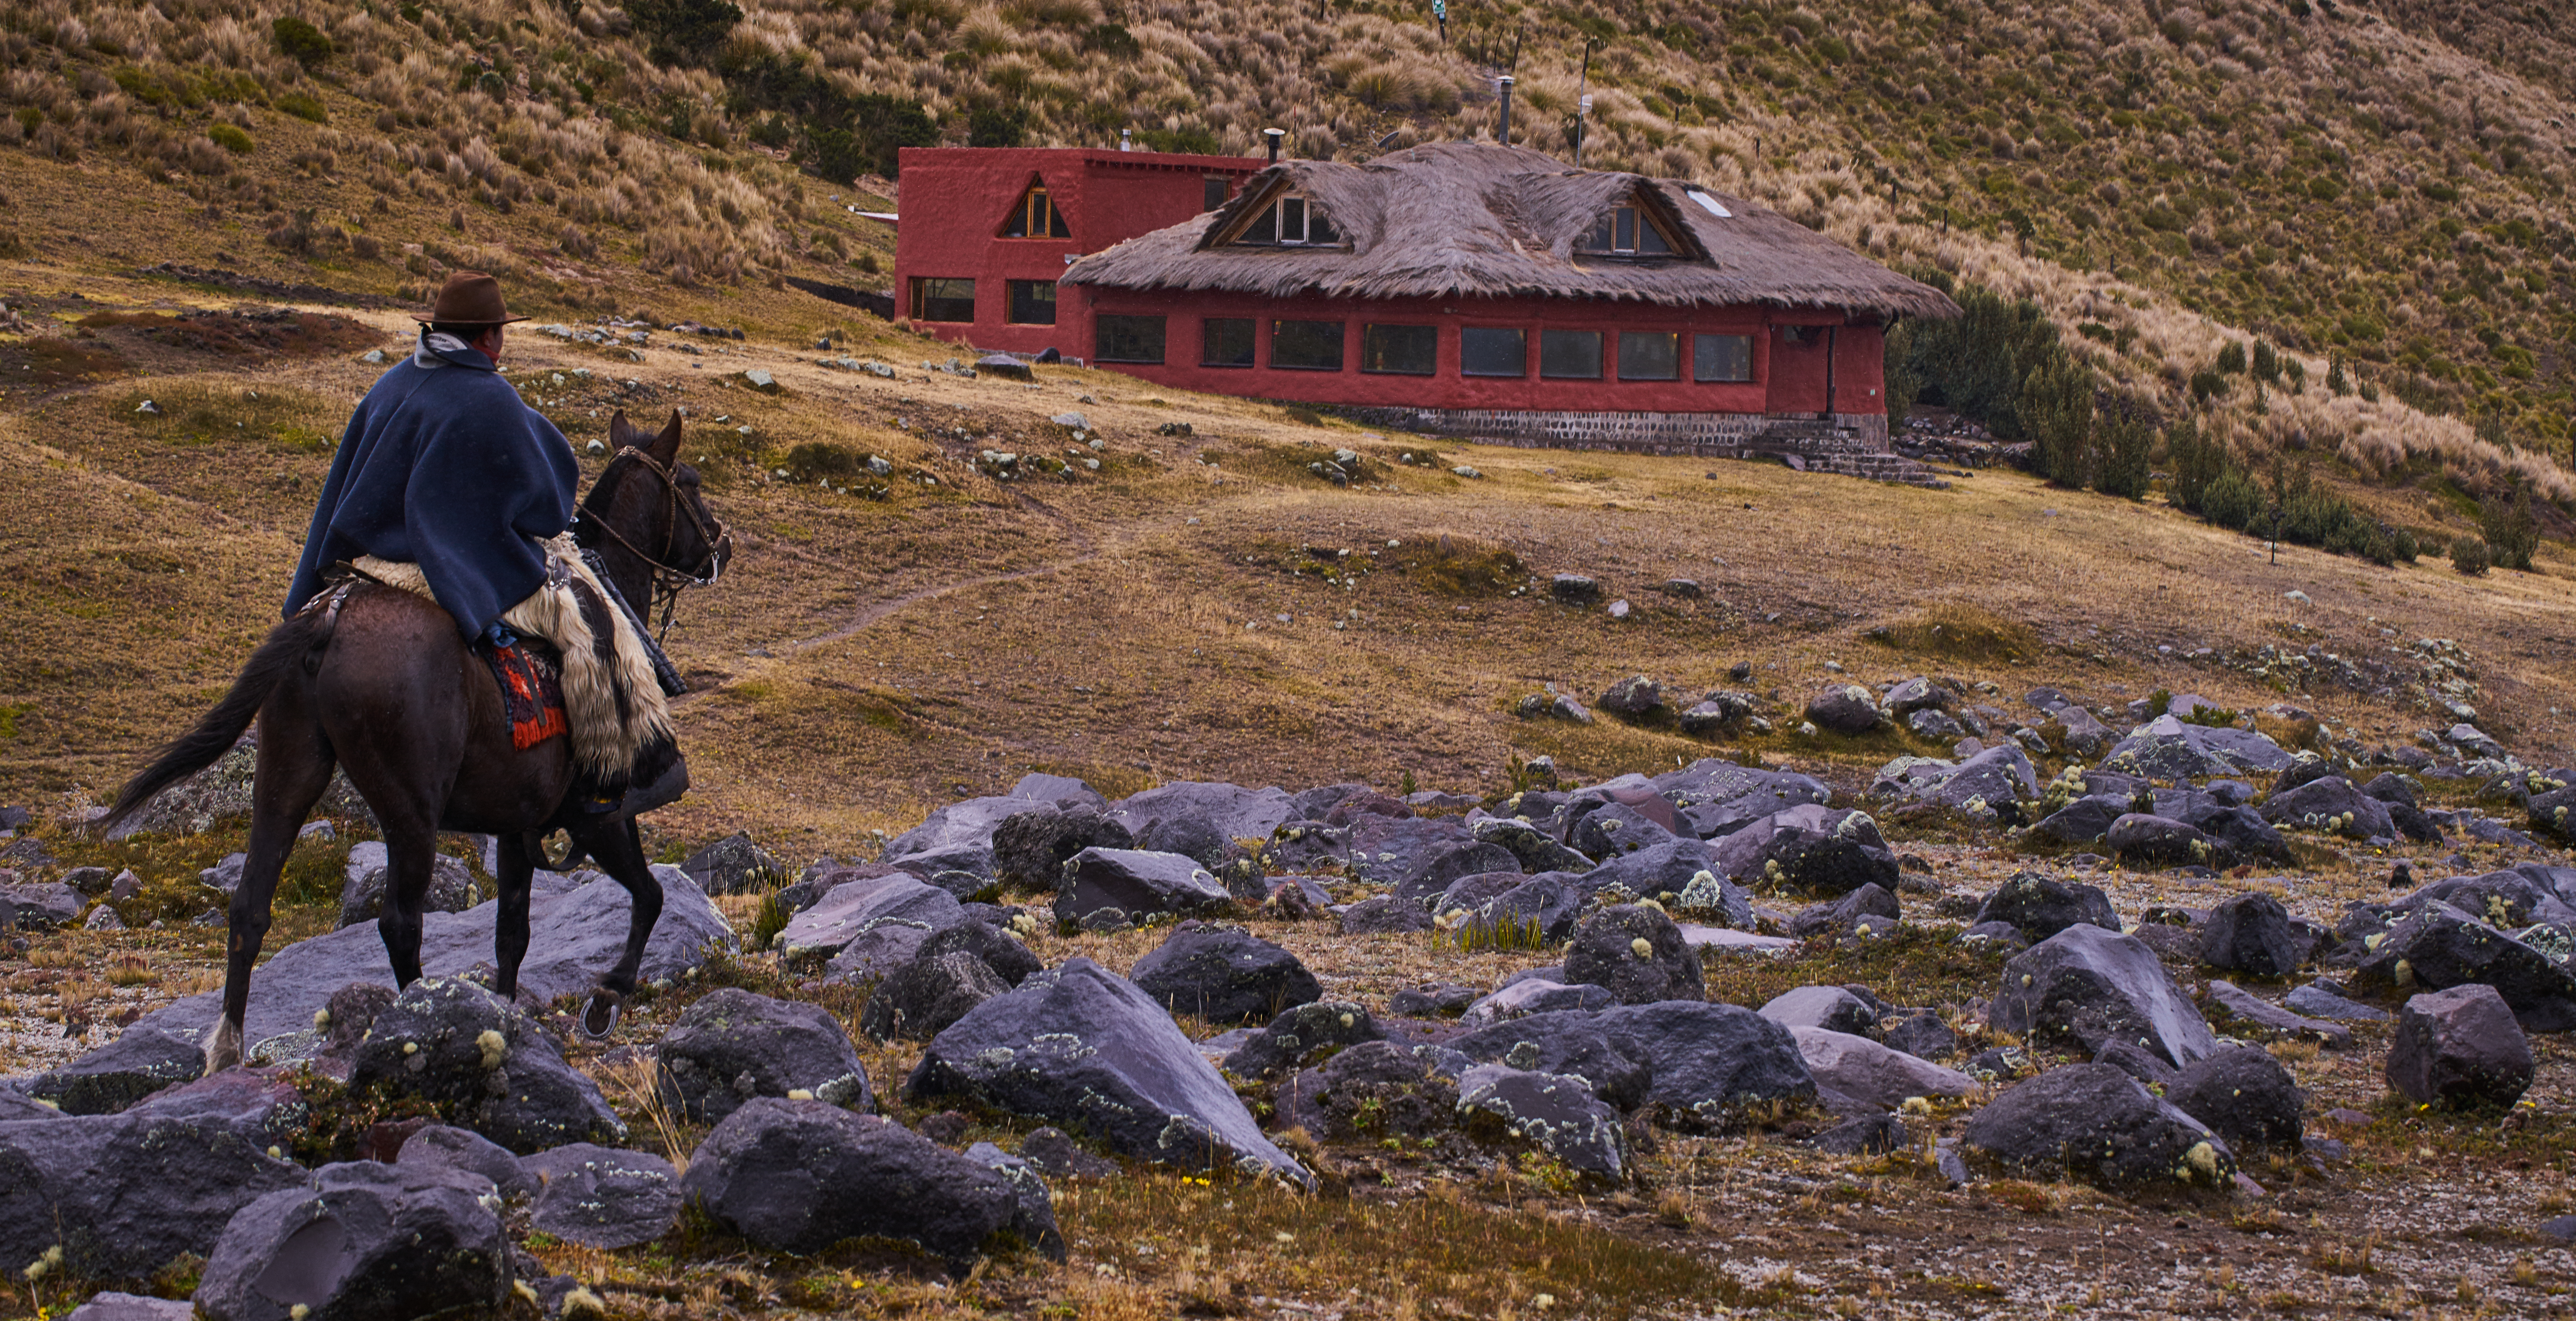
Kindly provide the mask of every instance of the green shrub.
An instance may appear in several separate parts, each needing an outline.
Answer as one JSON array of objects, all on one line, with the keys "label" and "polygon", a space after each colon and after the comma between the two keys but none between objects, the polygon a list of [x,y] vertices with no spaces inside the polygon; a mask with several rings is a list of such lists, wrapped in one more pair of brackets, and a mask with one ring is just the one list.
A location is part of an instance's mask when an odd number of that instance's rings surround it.
[{"label": "green shrub", "polygon": [[236,126],[225,123],[216,123],[207,130],[209,139],[233,154],[244,155],[252,153],[256,146],[248,133]]},{"label": "green shrub", "polygon": [[1890,375],[1916,390],[1905,402],[1934,402],[1987,425],[1998,438],[2012,442],[2034,438],[2024,426],[2017,406],[2023,389],[2036,370],[2065,354],[2056,330],[2033,301],[2012,303],[1974,284],[1953,288],[1946,272],[1925,271],[1920,278],[1953,294],[1964,315],[1952,321],[1906,322],[1889,344]]},{"label": "green shrub", "polygon": [[2330,358],[2330,367],[2326,382],[2328,390],[2337,397],[2349,396],[2352,392],[2352,386],[2341,357],[2338,353]]},{"label": "green shrub", "polygon": [[2204,370],[2194,374],[2190,379],[2189,388],[2195,403],[2205,404],[2212,399],[2225,395],[2228,384],[2219,372],[2212,370]]},{"label": "green shrub", "polygon": [[975,108],[969,115],[968,146],[983,148],[1008,148],[1020,146],[1025,140],[1028,127],[1028,112],[1024,106],[994,107]]},{"label": "green shrub", "polygon": [[2245,346],[2230,340],[2220,351],[2215,362],[2215,370],[2223,375],[2239,375],[2247,372],[2248,360]]},{"label": "green shrub", "polygon": [[2051,482],[2071,488],[2082,488],[2090,478],[2090,463],[2095,418],[2094,373],[2060,352],[2048,356],[2030,370],[2014,406],[2026,434],[2033,440],[2038,468]]},{"label": "green shrub", "polygon": [[2281,360],[2276,350],[2268,341],[2258,339],[2254,344],[2251,353],[2249,371],[2256,379],[2268,383],[2278,382],[2282,373]]},{"label": "green shrub", "polygon": [[920,103],[889,95],[868,93],[847,99],[825,127],[809,130],[805,157],[818,176],[842,184],[863,174],[896,177],[901,147],[937,145],[935,122]]},{"label": "green shrub", "polygon": [[318,98],[304,93],[290,93],[278,98],[275,106],[284,113],[318,124],[328,122],[328,110]]},{"label": "green shrub", "polygon": [[2093,484],[2101,493],[2131,499],[2143,498],[2149,488],[2153,446],[2157,434],[2151,418],[2132,406],[2124,404],[2111,408],[2098,421],[2094,437]]},{"label": "green shrub", "polygon": [[329,37],[309,21],[292,15],[281,15],[272,21],[273,40],[278,51],[309,69],[329,58],[336,50]]},{"label": "green shrub", "polygon": [[2209,485],[2202,499],[2202,513],[2213,523],[2238,531],[2249,530],[2266,511],[2266,500],[2259,486],[2241,469],[2229,467]]},{"label": "green shrub", "polygon": [[2532,510],[2530,486],[2525,483],[2517,485],[2512,495],[2491,497],[2481,503],[2481,523],[2484,541],[2490,550],[2490,562],[2497,567],[2529,571],[2539,540],[2538,526]]},{"label": "green shrub", "polygon": [[2483,540],[2475,536],[2463,534],[2453,540],[2450,547],[2450,556],[2453,567],[2461,574],[2473,576],[2485,574],[2490,564],[2489,548]]},{"label": "green shrub", "polygon": [[624,7],[636,26],[650,41],[649,52],[657,61],[692,63],[705,60],[741,20],[744,11],[727,0],[630,0]]}]

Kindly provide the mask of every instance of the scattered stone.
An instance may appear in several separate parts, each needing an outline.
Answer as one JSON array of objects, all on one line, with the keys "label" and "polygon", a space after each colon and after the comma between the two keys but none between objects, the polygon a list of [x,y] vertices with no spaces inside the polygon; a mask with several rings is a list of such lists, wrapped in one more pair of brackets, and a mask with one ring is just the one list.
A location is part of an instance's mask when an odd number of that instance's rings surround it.
[{"label": "scattered stone", "polygon": [[662,1069],[661,1084],[676,1108],[694,1123],[716,1123],[754,1096],[785,1097],[800,1090],[817,1100],[863,1112],[873,1111],[874,1103],[865,1068],[838,1020],[818,1005],[776,999],[729,987],[715,991],[691,1004],[653,1049]]},{"label": "scattered stone", "polygon": [[1390,1011],[1400,1017],[1424,1018],[1437,1017],[1456,1018],[1479,998],[1472,988],[1449,983],[1418,989],[1410,988],[1396,991],[1390,999]]},{"label": "scattered stone", "polygon": [[1577,606],[1586,606],[1597,603],[1603,593],[1597,581],[1585,576],[1560,572],[1551,578],[1550,595],[1559,603]]},{"label": "scattered stone", "polygon": [[429,1123],[411,1134],[401,1145],[393,1163],[406,1167],[429,1166],[467,1172],[490,1180],[507,1197],[533,1195],[537,1190],[537,1182],[514,1154],[470,1130]]},{"label": "scattered stone", "polygon": [[773,942],[786,965],[804,967],[836,960],[867,933],[887,928],[900,928],[919,933],[921,939],[962,919],[962,910],[955,896],[906,872],[850,879],[833,887],[814,905],[794,915]]},{"label": "scattered stone", "polygon": [[1604,908],[1578,926],[1565,962],[1568,983],[1606,986],[1621,1004],[1639,1004],[1678,999],[1700,1000],[1706,992],[1698,953],[1689,946],[1672,920],[1657,907],[1622,904]]},{"label": "scattered stone", "polygon": [[2348,1049],[2353,1044],[2350,1030],[2334,1022],[2304,1017],[2288,1008],[2277,1006],[2225,980],[2213,980],[2208,984],[2208,1001],[2214,1011],[2230,1020],[2240,1031],[2251,1030],[2292,1038],[2315,1040],[2332,1049]]},{"label": "scattered stone", "polygon": [[776,887],[785,880],[786,869],[771,855],[754,844],[745,830],[702,847],[678,864],[709,895],[735,894]]},{"label": "scattered stone", "polygon": [[930,1039],[980,1004],[1012,989],[982,960],[962,949],[933,954],[924,950],[886,976],[871,993],[860,1022],[861,1032],[875,1040]]},{"label": "scattered stone", "polygon": [[1726,877],[1815,893],[1842,895],[1872,883],[1892,891],[1899,886],[1899,867],[1872,817],[1857,811],[1837,811],[1820,804],[1807,804],[1778,812],[1748,825],[1716,843],[1710,856]]},{"label": "scattered stone", "polygon": [[1613,684],[1600,695],[1596,702],[1597,708],[1627,723],[1646,723],[1667,712],[1661,688],[1655,681],[1645,675],[1636,675]]},{"label": "scattered stone", "polygon": [[1791,1028],[1816,1028],[1863,1036],[1873,1034],[1880,1024],[1876,1008],[1845,987],[1813,985],[1794,988],[1773,998],[1757,1011],[1761,1017]]},{"label": "scattered stone", "polygon": [[2047,1040],[2073,1040],[2090,1054],[2117,1040],[2147,1048],[2176,1065],[2188,1064],[2215,1049],[2215,1037],[2195,1006],[2176,989],[2152,950],[2133,937],[2086,923],[2070,927],[2014,957],[2004,968],[2001,987],[1988,1012],[1994,1028]]},{"label": "scattered stone", "polygon": [[1427,930],[1433,926],[1433,917],[1417,904],[1404,902],[1389,896],[1378,896],[1352,905],[1339,915],[1339,923],[1343,934],[1403,934]]},{"label": "scattered stone", "polygon": [[1828,1154],[1846,1156],[1864,1156],[1883,1155],[1910,1146],[1910,1136],[1903,1122],[1894,1114],[1877,1114],[1847,1120],[1808,1139],[1809,1144]]},{"label": "scattered stone", "polygon": [[[1438,1047],[1408,1047],[1388,1040],[1351,1045],[1315,1068],[1301,1070],[1279,1088],[1279,1120],[1282,1128],[1303,1128],[1316,1138],[1391,1137],[1422,1141],[1456,1126],[1458,1119],[1457,1076],[1471,1067],[1464,1057]],[[1441,1062],[1444,1056],[1453,1067],[1444,1071]]]},{"label": "scattered stone", "polygon": [[1918,1058],[1936,1062],[1956,1056],[1959,1048],[1958,1036],[1937,1013],[1925,1012],[1900,1018],[1891,1023],[1882,1023],[1881,1039],[1887,1046]]},{"label": "scattered stone", "polygon": [[2511,1007],[2524,1030],[2551,1032],[2576,1029],[2576,973],[2545,954],[2439,900],[2425,901],[2371,944],[2355,974],[2356,983],[2406,990],[2421,988],[2439,990],[2476,983],[2493,986]]},{"label": "scattered stone", "polygon": [[[1649,1075],[1637,1105],[1654,1106],[1666,1122],[1682,1127],[1720,1127],[1737,1120],[1746,1105],[1813,1098],[1816,1086],[1791,1031],[1741,1006],[1694,1001],[1666,1001],[1604,1010],[1593,1021],[1625,1056],[1645,1061]],[[1528,1021],[1488,1030],[1528,1029]]]},{"label": "scattered stone", "polygon": [[2207,1190],[2231,1187],[2237,1161],[2221,1137],[2173,1105],[2154,1096],[2127,1074],[2107,1064],[2076,1064],[2054,1069],[2012,1087],[1970,1117],[1963,1145],[2008,1172],[2035,1178],[2056,1178],[2071,1173],[2115,1188],[2177,1184]]},{"label": "scattered stone", "polygon": [[1258,1078],[1292,1067],[1321,1050],[1383,1039],[1384,1034],[1364,1007],[1347,1001],[1317,1001],[1288,1009],[1259,1031],[1249,1033],[1242,1045],[1221,1057],[1223,1068],[1239,1077]]},{"label": "scattered stone", "polygon": [[1232,1090],[1179,1030],[1165,1010],[1131,983],[1078,956],[977,1007],[934,1039],[907,1084],[906,1097],[916,1102],[955,1096],[1096,1135],[1117,1151],[1142,1159],[1202,1169],[1222,1159],[1249,1173],[1273,1173],[1303,1185],[1311,1180],[1304,1169],[1264,1137]]},{"label": "scattered stone", "polygon": [[1500,1136],[1525,1142],[1590,1180],[1616,1185],[1625,1179],[1626,1142],[1617,1111],[1598,1099],[1586,1079],[1507,1067],[1498,1063],[1472,1066],[1459,1080],[1457,1107],[1471,1134],[1489,1138]]},{"label": "scattered stone", "polygon": [[193,1303],[185,1300],[174,1300],[114,1291],[100,1291],[69,1313],[64,1321],[196,1321],[198,1314]]},{"label": "scattered stone", "polygon": [[1881,712],[1867,689],[1851,684],[1826,685],[1805,707],[1805,718],[1820,728],[1847,736],[1864,734],[1877,727],[1881,719]]},{"label": "scattered stone", "polygon": [[1181,923],[1159,946],[1135,962],[1129,977],[1140,990],[1177,1013],[1193,1014],[1210,1023],[1267,1022],[1286,1009],[1322,999],[1322,989],[1312,973],[1288,950],[1238,929],[1190,921]]},{"label": "scattered stone", "polygon": [[1003,820],[992,835],[995,878],[1003,884],[1051,890],[1062,880],[1064,865],[1086,848],[1126,849],[1135,843],[1128,828],[1098,808],[1075,803],[1031,808]]},{"label": "scattered stone", "polygon": [[2043,942],[2079,923],[2117,932],[2122,924],[2107,895],[2098,887],[2076,882],[2060,882],[2038,872],[2017,872],[1985,899],[1975,914],[1975,924],[2008,923],[2031,942]]},{"label": "scattered stone", "polygon": [[746,1103],[716,1127],[692,1155],[681,1187],[684,1198],[726,1229],[764,1250],[812,1254],[852,1236],[910,1241],[945,1261],[952,1274],[963,1275],[996,1234],[1022,1219],[1021,1190],[999,1173],[878,1116],[861,1116],[820,1102],[761,1097]]},{"label": "scattered stone", "polygon": [[2292,929],[2290,916],[2278,900],[2267,894],[2251,891],[2223,901],[2212,909],[2202,935],[2201,958],[2211,966],[2267,977],[2284,976],[2297,970],[2302,946]]},{"label": "scattered stone", "polygon": [[2505,999],[2491,986],[2471,984],[2412,996],[2400,1012],[2386,1070],[2388,1085],[2415,1102],[2461,1109],[2504,1108],[2518,1100],[2534,1080],[2535,1062],[2527,1037]]},{"label": "scattered stone", "polygon": [[1896,896],[1875,882],[1863,886],[1840,899],[1811,905],[1794,916],[1787,927],[1791,935],[1803,937],[1825,933],[1838,934],[1851,931],[1857,921],[1871,917],[1901,921],[1902,913]]},{"label": "scattered stone", "polygon": [[2385,1022],[2392,1016],[2388,1012],[2349,999],[2329,984],[2315,983],[2293,989],[2284,997],[2283,1008],[2312,1019],[2340,1022]]},{"label": "scattered stone", "polygon": [[456,978],[425,978],[404,989],[376,1019],[352,1063],[351,1086],[432,1102],[450,1119],[522,1154],[595,1138],[610,1143],[623,1142],[626,1130],[588,1075],[567,1065],[553,1042],[536,1023],[484,987]]},{"label": "scattered stone", "polygon": [[1864,1115],[1895,1110],[1911,1097],[1964,1097],[1977,1086],[1968,1075],[1917,1058],[1857,1035],[1813,1027],[1790,1028],[1816,1087],[1820,1105],[1839,1115]]},{"label": "scattered stone", "polygon": [[[377,841],[362,841],[352,845],[344,871],[345,880],[341,896],[339,925],[343,928],[379,920],[389,875],[386,845]],[[432,854],[432,877],[423,901],[423,912],[462,913],[476,906],[484,899],[464,861],[445,854]],[[231,884],[216,886],[228,892],[238,881],[238,870],[230,873]]]},{"label": "scattered stone", "polygon": [[55,1104],[64,1115],[99,1115],[120,1112],[163,1089],[198,1078],[204,1069],[203,1049],[197,1041],[170,1036],[152,1028],[138,1028],[62,1067],[40,1074],[26,1086],[27,1095]]},{"label": "scattered stone", "polygon": [[1234,897],[1204,866],[1181,854],[1093,847],[1085,849],[1067,864],[1066,877],[1053,909],[1059,925],[1069,929],[1112,930],[1174,916],[1222,915],[1233,909]]},{"label": "scattered stone", "polygon": [[466,1171],[354,1161],[315,1170],[310,1185],[269,1193],[241,1209],[208,1255],[193,1302],[208,1321],[267,1321],[284,1315],[381,1319],[448,1314],[498,1314],[509,1294],[514,1254],[497,1215],[498,1200],[489,1181]]},{"label": "scattered stone", "polygon": [[2165,1099],[2220,1135],[2235,1152],[2253,1152],[2268,1148],[2296,1153],[2302,1145],[2305,1096],[2287,1069],[2267,1051],[2251,1045],[2222,1049],[2185,1067],[2163,1094]]},{"label": "scattered stone", "polygon": [[1116,1174],[1119,1168],[1116,1163],[1090,1154],[1077,1145],[1063,1131],[1052,1126],[1041,1126],[1028,1134],[1022,1141],[1019,1156],[1046,1175],[1061,1177],[1104,1178]]}]

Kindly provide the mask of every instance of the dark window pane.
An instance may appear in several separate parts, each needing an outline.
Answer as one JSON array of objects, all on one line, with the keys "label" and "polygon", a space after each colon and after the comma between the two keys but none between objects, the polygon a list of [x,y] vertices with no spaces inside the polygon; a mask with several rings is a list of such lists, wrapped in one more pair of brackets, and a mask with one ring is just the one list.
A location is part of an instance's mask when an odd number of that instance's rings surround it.
[{"label": "dark window pane", "polygon": [[1279,205],[1278,240],[1283,243],[1303,243],[1306,236],[1306,203],[1303,198],[1283,198]]},{"label": "dark window pane", "polygon": [[1634,251],[1637,246],[1637,234],[1638,216],[1636,210],[1628,206],[1615,209],[1616,229],[1615,251]]},{"label": "dark window pane", "polygon": [[1621,332],[1619,339],[1619,375],[1622,380],[1673,380],[1678,378],[1678,335],[1670,332]]},{"label": "dark window pane", "polygon": [[1213,211],[1223,206],[1229,197],[1228,180],[1223,176],[1204,176],[1203,181],[1203,211]]},{"label": "dark window pane", "polygon": [[1694,336],[1693,363],[1694,379],[1703,382],[1749,381],[1753,379],[1751,337],[1746,335],[1722,335],[1700,334]]},{"label": "dark window pane", "polygon": [[1071,238],[1067,223],[1061,211],[1053,206],[1051,198],[1045,200],[1047,227],[1046,233],[1051,237],[1060,238]]},{"label": "dark window pane", "polygon": [[1673,250],[1653,223],[1641,218],[1638,229],[1638,252],[1647,255],[1671,255]]},{"label": "dark window pane", "polygon": [[1203,321],[1203,365],[1226,367],[1252,367],[1255,363],[1255,320],[1250,318],[1208,318]]},{"label": "dark window pane", "polygon": [[1162,364],[1165,356],[1165,318],[1158,315],[1102,315],[1095,318],[1096,361],[1129,363]]},{"label": "dark window pane", "polygon": [[1549,378],[1580,379],[1598,379],[1602,374],[1602,333],[1594,330],[1564,330],[1548,329],[1541,332],[1541,376]]},{"label": "dark window pane", "polygon": [[1437,370],[1438,330],[1432,326],[1385,325],[1370,324],[1363,327],[1361,371],[1369,373],[1431,375]]},{"label": "dark window pane", "polygon": [[971,279],[922,277],[914,279],[912,287],[912,315],[914,319],[937,322],[971,322],[975,320],[975,281]]},{"label": "dark window pane", "polygon": [[1329,218],[1317,209],[1309,214],[1307,237],[1308,242],[1316,244],[1336,244],[1340,242],[1338,231]]},{"label": "dark window pane", "polygon": [[1052,325],[1056,323],[1056,285],[1050,281],[1009,281],[1009,300],[1008,321],[1013,324]]},{"label": "dark window pane", "polygon": [[1605,213],[1589,233],[1581,246],[1585,251],[1608,252],[1613,250],[1615,235],[1613,216]]},{"label": "dark window pane", "polygon": [[1526,332],[1519,328],[1470,326],[1461,329],[1461,370],[1463,375],[1482,376],[1525,377],[1527,372]]},{"label": "dark window pane", "polygon": [[1272,368],[1337,371],[1342,369],[1345,334],[1344,323],[1335,321],[1283,321],[1274,322],[1271,358]]},{"label": "dark window pane", "polygon": [[1030,221],[1033,201],[1039,190],[1034,190],[1023,195],[1013,207],[1002,231],[1003,237],[1028,237],[1031,233]]}]

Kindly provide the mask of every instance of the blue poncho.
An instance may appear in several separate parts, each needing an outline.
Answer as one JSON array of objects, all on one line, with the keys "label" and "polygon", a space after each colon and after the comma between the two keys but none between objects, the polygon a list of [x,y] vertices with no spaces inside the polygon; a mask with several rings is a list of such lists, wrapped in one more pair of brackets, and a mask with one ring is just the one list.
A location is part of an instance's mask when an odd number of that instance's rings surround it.
[{"label": "blue poncho", "polygon": [[472,639],[541,586],[546,571],[539,541],[564,531],[574,514],[579,471],[561,431],[526,405],[485,356],[446,336],[425,334],[418,352],[383,375],[353,413],[324,486],[285,607],[290,616],[322,588],[322,575],[333,563],[365,555],[418,564],[438,602],[450,612],[463,636]]}]

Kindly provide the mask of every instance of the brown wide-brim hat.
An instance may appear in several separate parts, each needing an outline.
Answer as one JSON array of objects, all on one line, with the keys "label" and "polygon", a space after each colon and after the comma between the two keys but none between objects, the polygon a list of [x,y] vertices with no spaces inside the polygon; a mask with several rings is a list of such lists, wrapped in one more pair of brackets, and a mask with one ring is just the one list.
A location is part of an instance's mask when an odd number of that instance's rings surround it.
[{"label": "brown wide-brim hat", "polygon": [[428,312],[417,319],[425,324],[432,323],[458,325],[493,325],[518,322],[529,318],[512,316],[507,311],[497,278],[483,272],[458,270],[448,276]]}]

